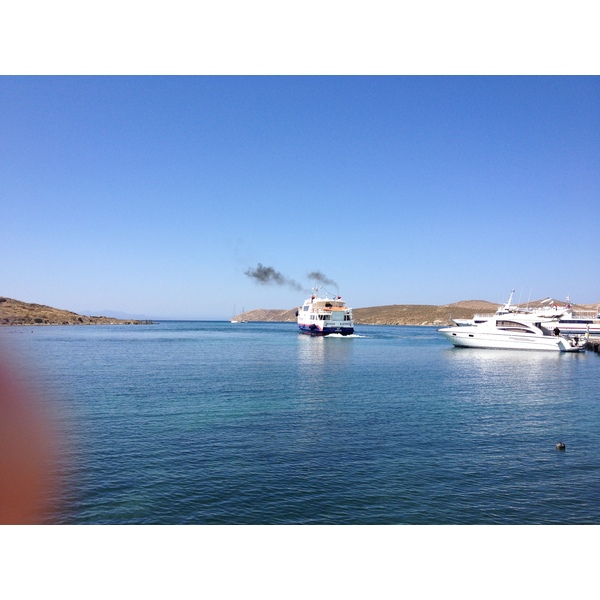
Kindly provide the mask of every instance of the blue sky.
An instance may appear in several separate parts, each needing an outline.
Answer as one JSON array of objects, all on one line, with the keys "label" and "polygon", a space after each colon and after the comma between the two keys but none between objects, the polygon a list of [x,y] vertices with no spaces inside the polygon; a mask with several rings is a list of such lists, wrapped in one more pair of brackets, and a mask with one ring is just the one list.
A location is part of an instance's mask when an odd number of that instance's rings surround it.
[{"label": "blue sky", "polygon": [[117,311],[154,318],[228,319],[235,308],[290,308],[301,303],[306,294],[288,286],[260,286],[244,273],[260,263],[311,289],[308,272],[319,270],[337,283],[335,288],[353,307],[411,303],[444,304],[472,298],[503,302],[514,287],[517,301],[551,296],[586,303],[600,301],[597,259],[600,174],[600,79],[596,77],[289,76],[43,77],[0,77],[0,234],[3,256],[0,266],[0,295],[81,312]]}]

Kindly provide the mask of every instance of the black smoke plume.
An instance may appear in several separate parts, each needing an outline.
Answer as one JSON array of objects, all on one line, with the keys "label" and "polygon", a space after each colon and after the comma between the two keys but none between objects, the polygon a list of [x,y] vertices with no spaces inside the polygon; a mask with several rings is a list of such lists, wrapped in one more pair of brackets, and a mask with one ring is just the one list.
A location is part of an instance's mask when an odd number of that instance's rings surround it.
[{"label": "black smoke plume", "polygon": [[307,277],[312,280],[315,280],[325,285],[332,286],[336,288],[339,288],[338,284],[333,280],[329,278],[320,271],[314,271],[309,273],[308,273]]},{"label": "black smoke plume", "polygon": [[292,288],[297,291],[300,291],[304,289],[300,284],[293,280],[286,277],[271,267],[266,267],[259,263],[256,269],[250,268],[244,273],[260,285],[272,285],[287,286]]}]

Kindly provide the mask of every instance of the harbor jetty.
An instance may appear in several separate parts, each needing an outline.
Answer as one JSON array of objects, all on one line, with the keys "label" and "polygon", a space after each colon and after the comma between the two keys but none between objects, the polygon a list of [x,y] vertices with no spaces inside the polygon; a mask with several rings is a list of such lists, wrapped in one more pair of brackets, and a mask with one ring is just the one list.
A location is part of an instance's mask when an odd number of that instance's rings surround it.
[{"label": "harbor jetty", "polygon": [[600,354],[600,340],[599,338],[595,338],[593,339],[588,339],[586,343],[586,350],[596,352],[594,353]]}]

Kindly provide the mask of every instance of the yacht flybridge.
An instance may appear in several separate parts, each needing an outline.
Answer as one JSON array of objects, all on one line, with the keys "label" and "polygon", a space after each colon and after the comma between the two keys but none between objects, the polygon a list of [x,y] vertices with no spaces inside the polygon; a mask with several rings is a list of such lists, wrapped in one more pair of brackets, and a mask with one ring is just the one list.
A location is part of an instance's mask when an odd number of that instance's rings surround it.
[{"label": "yacht flybridge", "polygon": [[346,303],[339,295],[329,299],[327,292],[323,298],[318,295],[321,288],[313,288],[314,294],[304,302],[297,312],[297,320],[300,333],[316,336],[324,336],[332,334],[340,334],[344,336],[353,334],[354,328],[352,309],[347,307]]}]

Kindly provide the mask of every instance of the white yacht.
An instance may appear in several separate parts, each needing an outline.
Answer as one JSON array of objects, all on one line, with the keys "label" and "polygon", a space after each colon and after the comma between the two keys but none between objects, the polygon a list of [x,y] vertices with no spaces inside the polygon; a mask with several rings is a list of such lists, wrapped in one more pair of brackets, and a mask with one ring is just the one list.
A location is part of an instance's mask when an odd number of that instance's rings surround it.
[{"label": "white yacht", "polygon": [[451,319],[457,326],[463,326],[480,324],[498,316],[516,315],[521,319],[529,319],[534,320],[542,318],[547,319],[553,319],[561,317],[564,313],[566,309],[557,306],[547,307],[544,306],[539,309],[531,309],[513,305],[512,301],[515,290],[513,288],[507,302],[503,305],[499,306],[495,313],[483,314],[475,314],[472,319]]},{"label": "white yacht", "polygon": [[352,309],[347,307],[346,303],[339,295],[329,299],[327,292],[323,298],[318,296],[320,288],[315,286],[313,295],[304,302],[297,312],[297,323],[301,333],[317,336],[324,336],[332,334],[351,335],[354,331]]},{"label": "white yacht", "polygon": [[522,318],[518,315],[496,315],[480,323],[469,325],[447,327],[438,330],[454,345],[460,347],[550,351],[571,352],[585,351],[585,337],[564,335],[556,329],[557,321],[550,319],[541,319],[533,320],[528,317]]},{"label": "white yacht", "polygon": [[478,325],[499,316],[516,316],[520,319],[529,321],[554,320],[561,333],[584,335],[588,333],[592,336],[600,336],[600,311],[575,311],[571,305],[569,296],[565,306],[558,305],[551,297],[543,301],[538,308],[528,308],[512,305],[513,289],[508,301],[503,305],[499,306],[495,314],[475,314],[472,319],[451,319],[458,326]]},{"label": "white yacht", "polygon": [[564,308],[562,314],[554,317],[557,321],[557,326],[562,333],[583,335],[588,334],[592,336],[600,336],[600,306],[594,311],[575,311],[572,307],[569,296],[567,298],[567,304]]}]

